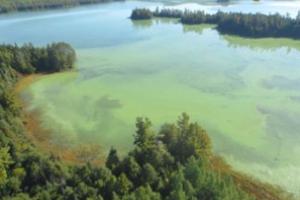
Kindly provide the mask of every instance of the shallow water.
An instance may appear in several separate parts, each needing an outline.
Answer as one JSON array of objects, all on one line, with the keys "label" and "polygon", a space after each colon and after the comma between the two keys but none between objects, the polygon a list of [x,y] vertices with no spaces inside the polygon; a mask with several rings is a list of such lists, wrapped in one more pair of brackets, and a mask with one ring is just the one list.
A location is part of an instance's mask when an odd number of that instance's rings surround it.
[{"label": "shallow water", "polygon": [[[133,22],[127,18],[134,7],[147,7],[154,8],[163,4],[150,2],[127,2],[125,3],[114,3],[63,10],[5,15],[0,17],[0,42],[19,43],[30,42],[40,45],[55,41],[65,41],[71,43],[76,49],[78,56],[77,71],[45,76],[32,84],[22,93],[23,99],[29,102],[28,110],[37,110],[41,112],[42,126],[53,131],[52,143],[71,147],[81,144],[100,144],[106,149],[113,145],[123,152],[128,151],[131,147],[135,118],[139,116],[148,116],[157,128],[164,122],[173,122],[181,112],[186,112],[208,130],[214,142],[215,151],[222,155],[238,169],[251,174],[261,179],[281,186],[294,193],[299,192],[300,184],[300,133],[300,42],[288,39],[247,39],[234,36],[221,35],[209,25],[193,26],[183,26],[175,20],[158,20]],[[247,7],[246,11],[258,9],[252,2],[237,4],[236,1],[228,6],[222,6],[223,9]],[[216,5],[207,0],[206,4],[199,5],[213,12]],[[278,2],[261,3],[268,9],[273,9]],[[289,9],[294,13],[294,8]]]}]

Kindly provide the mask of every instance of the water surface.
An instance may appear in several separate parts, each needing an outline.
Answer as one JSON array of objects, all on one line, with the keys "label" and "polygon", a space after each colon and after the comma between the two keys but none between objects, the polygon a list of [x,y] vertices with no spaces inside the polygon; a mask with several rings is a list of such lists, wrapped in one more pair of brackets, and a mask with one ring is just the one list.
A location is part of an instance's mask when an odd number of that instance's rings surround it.
[{"label": "water surface", "polygon": [[[266,181],[277,184],[294,193],[299,192],[300,184],[300,133],[300,41],[285,39],[247,39],[234,36],[220,35],[211,25],[191,26],[183,26],[175,20],[158,20],[133,22],[127,18],[134,7],[148,7],[153,9],[164,4],[149,2],[120,2],[62,10],[4,15],[0,16],[0,42],[17,43],[31,42],[37,45],[42,45],[54,41],[66,41],[74,46],[78,55],[77,68],[76,72],[69,72],[45,76],[28,87],[22,95],[29,104],[28,110],[38,110],[41,114],[42,126],[53,131],[51,142],[69,148],[82,144],[99,144],[106,150],[115,145],[122,153],[128,151],[131,147],[135,118],[139,116],[148,116],[157,128],[164,122],[173,122],[181,112],[186,112],[208,130],[213,139],[215,152],[222,155],[238,169]],[[243,9],[254,12],[264,6],[265,11],[274,10],[279,3],[269,1],[257,5],[252,2],[240,3],[236,1],[226,6],[209,2],[196,4],[212,12],[220,8],[226,10]],[[287,8],[295,16],[295,5]],[[190,6],[195,4],[183,4]]]}]

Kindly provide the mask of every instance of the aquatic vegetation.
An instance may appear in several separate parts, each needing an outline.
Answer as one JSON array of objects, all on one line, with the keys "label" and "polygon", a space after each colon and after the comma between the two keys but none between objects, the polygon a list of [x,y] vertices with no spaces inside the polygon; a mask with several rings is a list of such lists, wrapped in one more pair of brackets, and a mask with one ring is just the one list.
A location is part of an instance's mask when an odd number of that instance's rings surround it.
[{"label": "aquatic vegetation", "polygon": [[[28,87],[23,87],[21,97],[26,103],[26,112],[38,113],[39,124],[50,131],[49,140],[57,148],[50,148],[59,151],[79,147],[75,155],[84,161],[83,155],[94,149],[84,149],[87,144],[99,145],[103,156],[112,144],[123,157],[133,148],[132,141],[134,130],[134,120],[136,116],[149,116],[154,125],[153,129],[156,133],[163,122],[171,122],[182,110],[190,113],[193,118],[207,129],[213,142],[214,152],[222,156],[237,169],[267,182],[277,184],[287,190],[297,194],[299,186],[299,165],[297,141],[292,138],[299,129],[297,122],[299,114],[299,91],[295,89],[291,90],[280,86],[283,81],[272,78],[278,76],[285,77],[284,82],[299,80],[299,70],[297,66],[300,57],[297,42],[289,39],[256,39],[230,36],[231,40],[227,40],[215,30],[214,26],[200,25],[182,25],[175,19],[157,19],[131,22],[128,18],[132,8],[157,5],[138,2],[126,2],[71,9],[29,13],[17,13],[1,17],[1,42],[22,44],[29,41],[37,45],[44,45],[50,41],[68,41],[76,50],[78,57],[75,71],[37,77]],[[36,38],[36,33],[48,32]],[[265,82],[272,86],[265,88]]]},{"label": "aquatic vegetation", "polygon": [[[173,199],[180,195],[184,198],[199,198],[203,199],[220,198],[251,200],[257,198],[256,194],[240,188],[235,179],[229,172],[220,172],[212,167],[214,162],[210,139],[206,131],[196,123],[190,122],[187,114],[182,114],[176,124],[164,124],[158,134],[153,131],[151,121],[146,118],[137,118],[134,139],[135,148],[123,158],[119,157],[117,150],[112,148],[108,155],[105,167],[93,166],[89,163],[98,156],[92,153],[99,153],[97,148],[90,147],[82,149],[78,152],[81,158],[89,164],[70,166],[66,165],[56,157],[39,153],[24,136],[26,131],[22,123],[16,123],[23,118],[20,114],[21,108],[12,108],[15,101],[15,97],[2,101],[7,98],[2,91],[0,95],[0,112],[1,120],[0,129],[2,133],[0,139],[0,194],[3,199],[17,198],[28,199],[32,198],[41,199],[75,198],[80,199],[125,199]],[[267,187],[262,185],[262,191],[268,191],[270,199],[281,199]],[[110,102],[114,107],[117,102]],[[10,89],[7,87],[2,88],[6,91]],[[1,85],[8,86],[5,81]],[[19,114],[15,113],[14,109],[17,109]]]}]

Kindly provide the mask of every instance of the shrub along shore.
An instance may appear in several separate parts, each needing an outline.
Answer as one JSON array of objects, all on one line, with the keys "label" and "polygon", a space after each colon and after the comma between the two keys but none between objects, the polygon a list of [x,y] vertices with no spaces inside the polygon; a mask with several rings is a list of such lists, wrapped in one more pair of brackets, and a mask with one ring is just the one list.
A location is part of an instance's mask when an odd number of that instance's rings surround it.
[{"label": "shrub along shore", "polygon": [[226,13],[220,11],[214,14],[209,14],[202,11],[196,11],[172,9],[164,9],[152,11],[148,9],[142,8],[137,8],[132,11],[131,18],[133,20],[151,19],[153,17],[178,18],[182,24],[213,24],[217,25],[216,28],[220,33],[237,35],[247,37],[257,38],[266,37],[283,37],[295,39],[300,39],[300,11],[296,18],[292,18],[289,16],[283,16],[279,14],[272,14],[268,15],[259,13],[254,14],[238,13]]}]

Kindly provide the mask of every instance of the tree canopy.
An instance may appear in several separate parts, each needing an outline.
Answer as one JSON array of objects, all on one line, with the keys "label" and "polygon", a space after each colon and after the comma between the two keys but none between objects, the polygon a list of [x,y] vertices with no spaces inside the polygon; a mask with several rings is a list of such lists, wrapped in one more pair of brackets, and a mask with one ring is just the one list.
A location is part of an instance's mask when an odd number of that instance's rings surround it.
[{"label": "tree canopy", "polygon": [[6,68],[10,67],[18,72],[25,74],[28,74],[36,72],[46,73],[53,72],[57,72],[72,69],[74,65],[76,58],[76,54],[74,49],[67,43],[60,42],[58,43],[53,43],[44,47],[35,47],[31,44],[26,44],[22,46],[14,45],[0,45],[0,67]]},{"label": "tree canopy", "polygon": [[176,18],[180,19],[180,22],[184,24],[201,24],[205,23],[217,25],[217,30],[222,33],[227,34],[231,34],[248,37],[285,37],[289,38],[300,39],[300,10],[296,18],[291,18],[289,15],[283,16],[279,14],[269,14],[269,15],[258,13],[254,14],[250,13],[234,13],[232,12],[228,13],[220,11],[214,14],[209,14],[202,11],[196,11],[172,9],[157,9],[153,12],[148,9],[135,9],[131,12],[136,16],[131,18],[135,20],[143,19],[144,13],[148,13],[148,19],[152,18],[152,16],[159,17]]},{"label": "tree canopy", "polygon": [[144,8],[142,9],[135,9],[133,10],[130,18],[134,20],[140,20],[151,19],[153,15],[151,11],[148,9],[144,9]]}]

